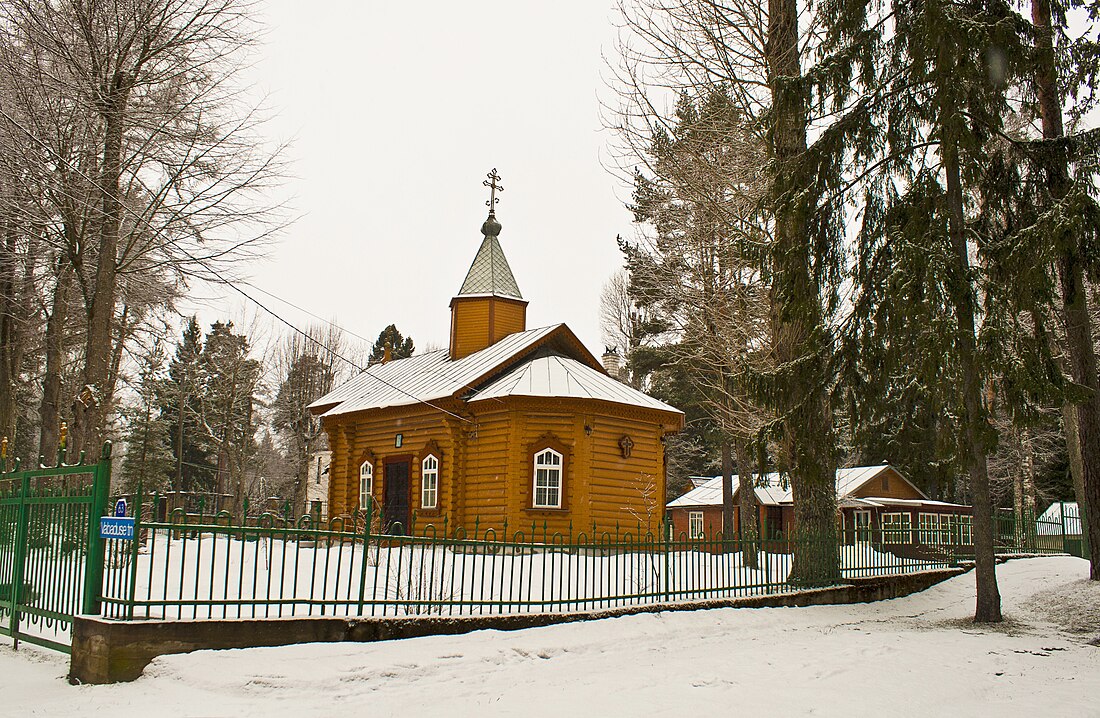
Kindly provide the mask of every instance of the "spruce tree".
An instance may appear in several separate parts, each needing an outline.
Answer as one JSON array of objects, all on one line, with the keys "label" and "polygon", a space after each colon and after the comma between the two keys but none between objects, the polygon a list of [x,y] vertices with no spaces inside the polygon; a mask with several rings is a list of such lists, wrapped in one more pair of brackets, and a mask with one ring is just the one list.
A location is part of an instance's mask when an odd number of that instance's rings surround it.
[{"label": "spruce tree", "polygon": [[217,321],[205,335],[200,362],[203,382],[202,389],[202,418],[206,439],[214,453],[217,469],[215,491],[220,494],[232,494],[235,511],[249,490],[245,481],[247,465],[256,452],[256,422],[253,411],[258,402],[256,397],[262,368],[259,362],[249,356],[251,347],[247,336],[233,332],[233,323]]},{"label": "spruce tree", "polygon": [[1075,110],[1078,116],[1095,104],[1093,82],[1100,64],[1100,47],[1087,34],[1073,41],[1067,37],[1067,12],[1081,3],[1056,0],[1031,0],[1034,46],[1034,69],[1032,75],[1042,131],[1042,143],[1035,143],[1038,171],[1046,181],[1038,184],[1037,206],[1043,211],[1033,231],[1022,233],[1024,237],[1041,237],[1052,241],[1053,259],[1059,284],[1070,380],[1081,390],[1067,402],[1064,414],[1071,454],[1079,458],[1078,476],[1074,477],[1077,499],[1084,515],[1091,560],[1090,579],[1100,581],[1100,387],[1085,280],[1086,273],[1100,271],[1096,246],[1100,213],[1091,192],[1097,152],[1095,132],[1066,136],[1063,118],[1063,93],[1083,99]]},{"label": "spruce tree", "polygon": [[[984,267],[971,263],[972,249],[982,252],[995,238],[981,222],[977,199],[999,197],[1005,184],[1004,165],[989,164],[988,149],[994,140],[1004,136],[1010,85],[1020,74],[1024,29],[1010,7],[996,2],[949,2],[895,3],[878,9],[883,15],[870,15],[866,4],[837,0],[827,8],[836,18],[829,40],[837,56],[851,58],[846,68],[857,77],[851,88],[867,93],[865,122],[853,122],[850,133],[863,142],[857,147],[867,172],[879,176],[868,185],[860,242],[863,266],[876,267],[887,248],[906,242],[923,247],[932,264],[910,251],[892,255],[906,263],[894,266],[900,282],[909,290],[880,296],[882,301],[896,304],[894,312],[909,312],[932,292],[949,312],[938,328],[942,343],[924,342],[919,348],[937,357],[950,356],[957,382],[947,410],[959,416],[960,463],[966,470],[973,507],[977,594],[975,621],[1000,621],[1000,600],[995,571],[992,516],[987,457],[997,443],[984,394],[991,377],[989,355],[979,343],[980,325],[1005,326],[977,283]],[[863,293],[881,292],[877,270],[864,274]],[[884,17],[892,19],[891,33],[885,33]],[[996,213],[996,207],[982,207],[982,212]]]},{"label": "spruce tree", "polygon": [[372,364],[382,361],[385,355],[386,344],[390,345],[390,359],[404,359],[412,356],[415,350],[415,346],[411,337],[404,337],[393,323],[383,329],[372,346],[368,361]]},{"label": "spruce tree", "polygon": [[196,317],[192,316],[185,326],[168,370],[168,380],[161,385],[159,401],[162,416],[167,423],[175,467],[170,485],[172,491],[212,491],[214,484],[214,470],[212,453],[202,420],[203,410],[202,332]]},{"label": "spruce tree", "polygon": [[158,410],[158,398],[165,393],[164,379],[162,375],[164,358],[158,343],[150,351],[139,358],[140,362],[136,401],[121,411],[127,423],[122,439],[125,447],[120,469],[123,490],[129,493],[136,492],[140,486],[145,491],[164,491],[169,488],[172,475],[176,467],[171,448],[170,428],[165,416]]}]

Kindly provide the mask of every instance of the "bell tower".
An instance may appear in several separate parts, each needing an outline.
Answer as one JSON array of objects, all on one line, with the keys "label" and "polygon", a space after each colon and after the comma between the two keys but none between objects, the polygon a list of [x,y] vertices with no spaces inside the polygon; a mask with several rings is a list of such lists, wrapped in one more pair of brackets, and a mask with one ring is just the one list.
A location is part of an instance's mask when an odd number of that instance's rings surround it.
[{"label": "bell tower", "polygon": [[503,191],[495,167],[482,184],[490,188],[489,214],[481,229],[483,240],[458,293],[451,301],[450,356],[452,360],[460,359],[489,346],[507,335],[526,330],[526,312],[527,302],[523,299],[515,279],[501,248],[498,238],[502,228],[495,215],[496,194]]}]

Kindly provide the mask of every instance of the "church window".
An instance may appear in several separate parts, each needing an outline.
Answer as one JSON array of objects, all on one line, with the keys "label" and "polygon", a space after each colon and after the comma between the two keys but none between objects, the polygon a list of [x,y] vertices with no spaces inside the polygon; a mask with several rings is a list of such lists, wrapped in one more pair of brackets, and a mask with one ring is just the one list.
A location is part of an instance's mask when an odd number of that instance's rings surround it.
[{"label": "church window", "polygon": [[533,507],[538,508],[562,508],[562,478],[563,456],[555,450],[548,448],[535,454],[534,461],[534,496]]},{"label": "church window", "polygon": [[360,480],[359,490],[360,500],[359,502],[361,507],[365,506],[367,497],[371,496],[373,491],[373,464],[369,461],[364,461],[361,465],[359,470]]},{"label": "church window", "polygon": [[421,507],[424,509],[434,509],[438,507],[438,495],[439,461],[435,455],[429,455],[421,461]]}]

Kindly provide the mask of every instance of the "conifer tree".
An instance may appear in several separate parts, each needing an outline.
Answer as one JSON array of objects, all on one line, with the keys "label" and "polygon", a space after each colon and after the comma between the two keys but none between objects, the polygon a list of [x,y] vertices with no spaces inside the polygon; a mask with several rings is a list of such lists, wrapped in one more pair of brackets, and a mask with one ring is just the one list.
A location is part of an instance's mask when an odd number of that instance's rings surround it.
[{"label": "conifer tree", "polygon": [[168,381],[161,385],[160,404],[162,415],[167,422],[175,467],[170,487],[173,491],[212,491],[214,486],[214,470],[212,454],[202,420],[203,411],[202,332],[196,317],[192,316],[185,326],[168,370]]},{"label": "conifer tree", "polygon": [[254,414],[262,367],[259,362],[249,356],[251,347],[247,336],[233,331],[233,323],[216,321],[205,335],[199,366],[202,373],[202,427],[217,464],[216,491],[221,494],[231,494],[234,498],[234,509],[238,509],[246,493],[245,477],[249,461],[255,454],[257,425]]},{"label": "conifer tree", "polygon": [[387,343],[390,346],[390,359],[404,359],[412,356],[415,350],[414,342],[411,337],[404,337],[393,323],[382,330],[371,349],[368,361],[372,364],[383,360]]},{"label": "conifer tree", "polygon": [[[960,435],[960,465],[966,469],[973,508],[977,595],[975,621],[1001,621],[1000,599],[995,571],[988,457],[996,442],[984,394],[991,378],[989,352],[979,341],[979,330],[1006,327],[1003,310],[976,282],[984,267],[972,264],[972,250],[984,251],[997,239],[995,227],[981,222],[983,215],[1001,216],[996,205],[1011,174],[1011,166],[989,160],[988,151],[993,141],[1004,136],[1011,84],[1021,74],[1023,27],[1010,7],[996,2],[947,2],[897,3],[869,10],[867,4],[837,0],[825,9],[836,17],[829,40],[836,56],[850,59],[842,67],[854,92],[866,93],[863,116],[853,118],[849,134],[860,140],[858,157],[875,180],[867,183],[863,222],[860,232],[861,293],[894,305],[894,315],[921,313],[935,321],[915,349],[933,362],[950,356],[953,393],[946,394],[946,410],[958,416]],[[883,293],[880,284],[886,267],[894,274],[893,293]],[[865,310],[877,301],[859,301],[856,306]],[[894,26],[885,33],[887,15]]]},{"label": "conifer tree", "polygon": [[1073,114],[1078,117],[1096,105],[1094,80],[1100,67],[1100,46],[1087,34],[1071,39],[1067,32],[1067,12],[1081,3],[1061,0],[1031,0],[1031,13],[1034,54],[1033,86],[1042,130],[1042,141],[1034,144],[1039,174],[1044,181],[1035,185],[1038,191],[1035,205],[1041,212],[1034,226],[1021,233],[1022,238],[1051,242],[1053,264],[1059,284],[1069,378],[1080,391],[1066,402],[1065,421],[1071,454],[1079,456],[1079,477],[1074,477],[1078,501],[1084,514],[1091,559],[1090,579],[1100,581],[1100,385],[1085,283],[1086,273],[1095,273],[1100,267],[1095,245],[1100,236],[1100,208],[1096,206],[1091,179],[1095,176],[1098,141],[1094,132],[1065,134],[1063,96],[1080,98]]},{"label": "conifer tree", "polygon": [[169,487],[172,474],[176,467],[171,450],[171,440],[168,423],[158,408],[158,398],[164,394],[162,371],[165,358],[157,341],[150,350],[139,357],[140,361],[136,401],[122,410],[126,423],[123,438],[125,449],[120,469],[123,488],[127,492],[136,492],[140,485],[144,491],[164,491]]}]

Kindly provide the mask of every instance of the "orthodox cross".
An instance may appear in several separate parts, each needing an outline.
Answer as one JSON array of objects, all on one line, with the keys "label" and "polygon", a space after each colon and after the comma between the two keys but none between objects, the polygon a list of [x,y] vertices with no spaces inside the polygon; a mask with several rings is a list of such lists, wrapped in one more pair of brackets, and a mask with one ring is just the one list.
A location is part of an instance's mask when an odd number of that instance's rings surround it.
[{"label": "orthodox cross", "polygon": [[490,213],[495,214],[495,204],[500,200],[495,197],[496,192],[503,192],[503,188],[499,183],[500,177],[497,173],[497,169],[493,168],[487,175],[488,179],[482,182],[484,186],[490,187],[491,191],[490,198],[486,203],[490,208]]}]

